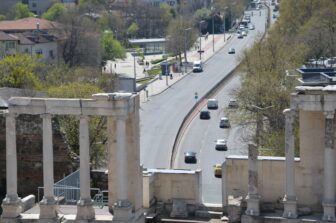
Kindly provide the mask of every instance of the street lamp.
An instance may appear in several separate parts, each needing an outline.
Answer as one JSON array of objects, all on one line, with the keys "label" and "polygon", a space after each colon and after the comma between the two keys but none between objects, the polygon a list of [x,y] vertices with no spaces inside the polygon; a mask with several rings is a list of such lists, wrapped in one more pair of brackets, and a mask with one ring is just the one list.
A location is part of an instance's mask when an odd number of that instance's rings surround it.
[{"label": "street lamp", "polygon": [[226,13],[225,13],[228,7],[225,7],[223,11],[223,23],[224,23],[223,27],[224,25],[223,29],[224,31],[223,30],[224,38],[224,43],[226,40],[225,36],[226,26]]},{"label": "street lamp", "polygon": [[186,35],[187,31],[191,30],[190,26],[189,28],[184,29],[185,33],[185,37],[184,48],[185,62],[185,74],[187,71],[187,62],[188,64],[187,57],[187,48],[186,50],[187,46],[187,40]]},{"label": "street lamp", "polygon": [[213,44],[213,53],[215,51],[214,44],[214,19],[215,13],[212,12],[214,12],[214,8],[212,5],[211,9],[212,15],[212,35],[213,39],[212,37],[213,42],[212,40]]},{"label": "street lamp", "polygon": [[136,59],[137,53],[135,52],[133,52],[132,55],[134,58],[134,76],[133,89],[135,93],[136,91]]},{"label": "street lamp", "polygon": [[199,40],[200,44],[199,47],[200,61],[201,59],[201,52],[202,54],[201,41],[202,33],[201,24],[205,22],[205,20],[201,20],[199,23],[199,29],[200,33]]}]

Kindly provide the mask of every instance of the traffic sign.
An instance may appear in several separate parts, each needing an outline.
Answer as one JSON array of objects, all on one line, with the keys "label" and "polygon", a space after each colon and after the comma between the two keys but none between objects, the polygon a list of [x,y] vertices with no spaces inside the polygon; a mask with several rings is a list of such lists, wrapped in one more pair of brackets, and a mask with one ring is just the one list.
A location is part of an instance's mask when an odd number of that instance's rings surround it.
[{"label": "traffic sign", "polygon": [[199,50],[196,52],[200,53],[204,53],[204,50]]}]

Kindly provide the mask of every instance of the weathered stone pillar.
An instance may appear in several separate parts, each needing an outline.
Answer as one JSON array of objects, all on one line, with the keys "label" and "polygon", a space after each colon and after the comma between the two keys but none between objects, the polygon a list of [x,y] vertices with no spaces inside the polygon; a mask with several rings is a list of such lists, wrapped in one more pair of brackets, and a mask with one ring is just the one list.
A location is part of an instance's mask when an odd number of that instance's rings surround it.
[{"label": "weathered stone pillar", "polygon": [[57,217],[57,203],[54,196],[54,172],[53,163],[54,165],[53,156],[53,150],[52,133],[51,114],[43,114],[41,116],[43,120],[43,174],[44,192],[44,196],[40,203],[40,219],[51,219]]},{"label": "weathered stone pillar", "polygon": [[116,172],[117,170],[117,180],[118,178],[117,187],[117,201],[114,205],[113,214],[113,222],[129,222],[133,216],[132,211],[133,207],[131,203],[128,199],[128,171],[127,173],[128,165],[127,153],[126,142],[126,121],[127,117],[118,117],[116,124],[116,134],[117,146],[116,144],[117,149],[116,153],[117,167]]},{"label": "weathered stone pillar", "polygon": [[258,157],[258,149],[255,144],[250,143],[248,146],[248,194],[246,198],[247,203],[247,207],[246,214],[249,215],[255,216],[259,216],[260,212],[260,208],[259,201],[260,197],[258,193],[258,165],[257,161]]},{"label": "weathered stone pillar", "polygon": [[7,179],[6,186],[6,196],[2,204],[3,213],[2,214],[2,218],[15,218],[19,216],[22,210],[21,200],[18,196],[17,191],[17,161],[16,138],[16,125],[15,114],[11,114],[7,113],[6,116],[6,181]]},{"label": "weathered stone pillar", "polygon": [[90,169],[89,138],[89,129],[88,116],[80,116],[80,134],[79,138],[80,148],[80,200],[77,204],[77,214],[76,219],[81,220],[87,220],[94,219],[95,213],[92,205],[93,205],[90,194]]},{"label": "weathered stone pillar", "polygon": [[295,117],[295,111],[290,109],[286,109],[282,112],[285,114],[285,153],[286,157],[285,166],[286,173],[285,178],[285,195],[283,200],[284,204],[284,210],[283,217],[288,218],[297,218],[298,214],[297,213],[297,200],[295,192],[295,156],[294,151],[295,147],[294,144],[294,140],[293,125]]},{"label": "weathered stone pillar", "polygon": [[334,111],[330,112],[324,112],[325,118],[325,140],[324,163],[324,193],[323,204],[322,202],[324,212],[323,215],[323,220],[328,221],[335,221],[335,183],[334,170],[335,172],[335,163],[334,134]]}]

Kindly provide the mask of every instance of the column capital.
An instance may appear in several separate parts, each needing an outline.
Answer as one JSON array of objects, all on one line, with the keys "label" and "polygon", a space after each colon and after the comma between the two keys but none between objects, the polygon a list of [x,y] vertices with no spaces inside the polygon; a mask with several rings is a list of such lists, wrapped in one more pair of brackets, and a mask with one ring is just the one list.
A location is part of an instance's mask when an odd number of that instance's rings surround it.
[{"label": "column capital", "polygon": [[123,116],[119,116],[113,117],[118,121],[126,121],[128,119],[128,115],[121,115]]},{"label": "column capital", "polygon": [[18,116],[18,114],[16,113],[9,112],[5,112],[4,115],[5,118],[17,118]]},{"label": "column capital", "polygon": [[296,116],[297,112],[297,110],[288,108],[283,110],[283,114],[287,117],[287,116],[290,117],[294,118]]},{"label": "column capital", "polygon": [[326,119],[334,119],[335,111],[324,111],[323,113]]},{"label": "column capital", "polygon": [[52,114],[48,113],[43,113],[45,114],[41,114],[40,117],[44,119],[46,118],[47,119],[51,119],[52,118]]},{"label": "column capital", "polygon": [[87,115],[80,115],[79,118],[82,119],[87,119],[87,121],[90,117]]}]

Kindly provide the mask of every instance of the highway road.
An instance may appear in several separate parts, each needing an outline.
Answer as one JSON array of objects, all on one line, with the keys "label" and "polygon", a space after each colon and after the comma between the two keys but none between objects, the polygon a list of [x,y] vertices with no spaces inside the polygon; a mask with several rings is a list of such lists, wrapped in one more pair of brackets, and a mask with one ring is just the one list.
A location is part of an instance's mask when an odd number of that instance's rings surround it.
[{"label": "highway road", "polygon": [[[220,80],[236,67],[240,60],[242,54],[245,49],[251,46],[256,39],[260,38],[265,29],[265,20],[266,10],[262,8],[262,16],[256,14],[260,12],[255,10],[253,18],[251,16],[252,21],[255,25],[256,29],[249,32],[248,36],[238,40],[235,35],[225,47],[204,64],[204,72],[191,74],[181,80],[159,95],[152,97],[149,102],[141,104],[140,113],[140,142],[141,150],[140,159],[145,168],[169,168],[172,149],[175,138],[183,119],[195,103],[194,94],[196,91],[200,98]],[[236,48],[236,55],[229,55],[227,52],[230,47]]]},{"label": "highway road", "polygon": [[[231,128],[227,129],[223,129],[219,128],[219,122],[221,117],[227,116],[228,109],[227,106],[230,98],[235,98],[235,92],[240,86],[240,76],[237,74],[228,79],[223,87],[214,98],[218,99],[219,103],[219,109],[215,110],[210,110],[211,114],[211,120],[200,120],[197,115],[190,124],[182,139],[174,164],[174,168],[185,169],[202,169],[202,193],[203,203],[218,204],[222,204],[221,185],[221,179],[214,177],[213,165],[222,163],[228,155],[247,155],[247,147],[246,143],[249,131],[245,127],[231,121]],[[256,30],[251,30],[245,40],[234,39],[231,43],[236,48],[236,55],[225,55],[231,57],[231,61],[238,61],[243,51],[247,47],[251,46],[254,40],[259,37],[258,32],[263,32],[265,28],[265,23],[266,21],[264,16],[260,17],[258,12],[254,10],[252,21],[256,26]],[[184,164],[184,152],[193,151],[197,153],[198,160],[198,164]],[[224,139],[228,140],[228,151],[215,151],[215,144],[217,139]],[[211,62],[218,63],[220,61],[215,61],[214,57]],[[222,57],[224,57],[226,52],[224,50]]]}]

